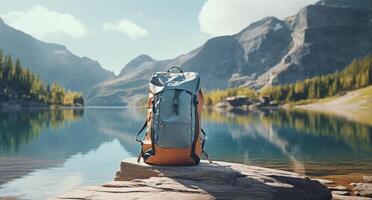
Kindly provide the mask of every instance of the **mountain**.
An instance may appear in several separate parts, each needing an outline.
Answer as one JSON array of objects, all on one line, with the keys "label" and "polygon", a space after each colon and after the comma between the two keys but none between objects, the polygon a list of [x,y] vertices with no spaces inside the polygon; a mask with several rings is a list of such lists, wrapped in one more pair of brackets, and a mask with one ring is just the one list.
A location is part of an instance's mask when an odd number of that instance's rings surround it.
[{"label": "mountain", "polygon": [[94,85],[101,82],[114,77],[113,73],[103,69],[98,62],[85,57],[79,57],[73,54],[65,47],[57,44],[47,43],[36,39],[29,35],[15,29],[7,25],[0,19],[0,48],[4,54],[12,54],[13,58],[19,58],[25,66],[35,73],[39,74],[42,79],[49,83],[55,82],[56,81],[63,86],[72,90],[82,92],[86,94]]},{"label": "mountain", "polygon": [[323,0],[303,8],[295,15],[282,20],[272,17],[268,17],[252,24],[235,35],[217,37],[209,40],[202,46],[186,54],[173,59],[158,61],[143,55],[136,58],[124,67],[119,77],[96,85],[88,95],[88,104],[95,105],[124,105],[131,104],[147,93],[148,80],[153,72],[166,70],[172,66],[180,66],[186,71],[195,71],[199,73],[202,79],[201,86],[205,89],[221,89],[229,87],[248,86],[258,89],[268,85],[291,83],[318,75],[328,74],[342,69],[354,59],[372,52],[372,0]]}]

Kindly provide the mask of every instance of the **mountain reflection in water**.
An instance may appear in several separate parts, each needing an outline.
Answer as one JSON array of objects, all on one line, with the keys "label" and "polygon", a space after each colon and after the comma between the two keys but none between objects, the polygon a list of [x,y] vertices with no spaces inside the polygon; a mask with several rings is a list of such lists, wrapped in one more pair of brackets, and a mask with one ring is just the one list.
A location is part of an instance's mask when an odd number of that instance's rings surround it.
[{"label": "mountain reflection in water", "polygon": [[[145,118],[146,109],[124,108],[120,109],[98,108],[88,108],[84,110],[38,110],[4,111],[0,112],[0,185],[0,196],[20,196],[27,199],[43,199],[82,185],[98,184],[112,180],[121,160],[130,157],[139,155],[139,145],[134,140],[134,135],[141,126]],[[367,124],[349,121],[340,117],[311,112],[297,112],[276,110],[259,112],[221,113],[205,110],[203,114],[203,127],[208,135],[206,149],[213,160],[222,160],[287,170],[309,175],[320,175],[358,173],[372,173],[372,141],[372,127]],[[47,187],[48,193],[44,192]]]}]

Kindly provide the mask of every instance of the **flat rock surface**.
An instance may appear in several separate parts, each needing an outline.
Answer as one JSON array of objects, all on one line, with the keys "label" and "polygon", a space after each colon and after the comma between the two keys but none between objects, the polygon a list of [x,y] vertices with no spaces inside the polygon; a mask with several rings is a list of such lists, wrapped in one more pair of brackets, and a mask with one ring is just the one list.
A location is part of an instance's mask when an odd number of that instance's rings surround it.
[{"label": "flat rock surface", "polygon": [[214,162],[213,164],[203,161],[197,166],[152,166],[142,163],[138,164],[135,159],[129,159],[123,161],[114,181],[105,184],[100,186],[93,186],[85,187],[60,195],[54,199],[176,199],[178,200],[189,199],[273,199],[277,200],[284,199],[289,200],[293,199],[300,200],[314,200],[331,199],[332,195],[328,189],[317,181],[315,181],[295,173],[271,169],[224,162]]}]

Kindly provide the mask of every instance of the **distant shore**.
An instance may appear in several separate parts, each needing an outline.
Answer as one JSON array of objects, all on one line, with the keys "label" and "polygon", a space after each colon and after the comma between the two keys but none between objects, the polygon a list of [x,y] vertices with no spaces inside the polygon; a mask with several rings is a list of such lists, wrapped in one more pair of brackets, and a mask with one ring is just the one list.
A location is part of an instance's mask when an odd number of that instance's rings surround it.
[{"label": "distant shore", "polygon": [[30,109],[66,109],[64,108],[73,109],[71,108],[81,109],[85,107],[86,106],[78,105],[67,106],[65,105],[51,105],[43,104],[36,102],[27,102],[17,103],[1,102],[0,105],[0,109],[5,110],[11,110]]},{"label": "distant shore", "polygon": [[322,99],[312,103],[301,105],[297,105],[291,106],[295,109],[314,111],[319,112],[336,115],[344,117],[349,120],[361,122],[367,124],[372,125],[372,86],[365,88],[345,93],[344,95]]}]

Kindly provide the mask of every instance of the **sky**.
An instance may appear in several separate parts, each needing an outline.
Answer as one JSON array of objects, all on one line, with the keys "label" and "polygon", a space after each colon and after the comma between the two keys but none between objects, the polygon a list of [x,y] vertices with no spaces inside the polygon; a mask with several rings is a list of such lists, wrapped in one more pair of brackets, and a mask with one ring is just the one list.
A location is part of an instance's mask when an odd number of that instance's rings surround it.
[{"label": "sky", "polygon": [[301,8],[318,0],[187,0],[65,0],[0,0],[0,17],[10,26],[27,33],[43,41],[65,45],[70,51],[79,56],[86,56],[99,62],[104,68],[117,73],[132,59],[141,54],[146,54],[158,60],[165,59],[170,59],[186,53],[200,46],[212,37],[235,34],[253,22],[268,16],[274,16],[280,19],[293,15]]}]

